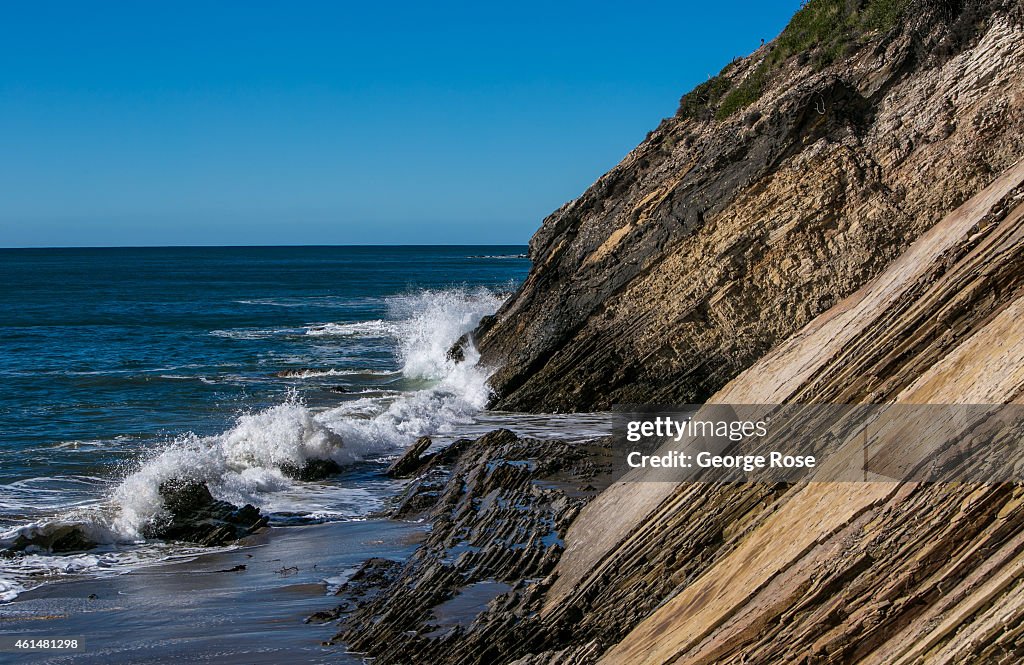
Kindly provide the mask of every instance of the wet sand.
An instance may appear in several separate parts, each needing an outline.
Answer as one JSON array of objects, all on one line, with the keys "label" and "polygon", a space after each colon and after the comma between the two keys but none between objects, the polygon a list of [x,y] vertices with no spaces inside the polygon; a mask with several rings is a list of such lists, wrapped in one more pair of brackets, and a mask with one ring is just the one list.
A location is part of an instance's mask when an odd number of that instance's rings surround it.
[{"label": "wet sand", "polygon": [[76,653],[0,653],[0,662],[27,663],[160,663],[211,662],[230,664],[283,663],[362,663],[358,656],[346,656],[342,646],[321,646],[338,631],[334,625],[318,626],[302,622],[308,615],[337,605],[327,590],[370,557],[405,559],[425,532],[427,525],[377,520],[270,529],[239,549],[205,556],[189,561],[159,564],[114,577],[57,582],[28,591],[12,603],[0,606],[0,636],[31,638],[79,637],[84,640],[84,650]]}]

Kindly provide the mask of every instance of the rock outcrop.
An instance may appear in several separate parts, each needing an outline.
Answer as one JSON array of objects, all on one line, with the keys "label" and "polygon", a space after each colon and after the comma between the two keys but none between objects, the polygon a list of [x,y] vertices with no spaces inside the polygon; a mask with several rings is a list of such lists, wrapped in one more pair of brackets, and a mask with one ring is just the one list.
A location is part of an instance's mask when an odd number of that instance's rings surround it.
[{"label": "rock outcrop", "polygon": [[[806,24],[811,20],[839,23],[858,3],[812,0],[779,39],[727,67],[720,76],[683,98],[679,114],[662,122],[641,145],[582,195],[548,217],[529,244],[533,268],[527,281],[492,319],[485,320],[473,336],[485,361],[499,368],[492,379],[498,408],[515,410],[595,410],[617,403],[689,403],[703,401],[771,348],[878,274],[926,230],[991,182],[1024,155],[1024,32],[1020,2],[985,0],[963,4],[940,2],[865,2],[849,22],[889,4],[904,17],[889,27],[848,28],[833,55]],[[765,78],[757,100],[723,118],[726,103]]]},{"label": "rock outcrop", "polygon": [[322,459],[315,458],[304,461],[301,465],[291,464],[282,464],[280,468],[283,475],[290,478],[306,482],[322,480],[341,472],[341,466],[334,461],[329,459]]},{"label": "rock outcrop", "polygon": [[150,524],[144,534],[148,538],[188,542],[210,547],[231,543],[253,533],[267,525],[267,518],[261,515],[259,509],[247,504],[242,507],[214,498],[205,484],[194,480],[182,479],[164,482],[159,489],[167,514]]},{"label": "rock outcrop", "polygon": [[[683,98],[679,112],[581,197],[550,216],[531,243],[532,272],[522,288],[472,335],[485,360],[501,366],[493,380],[501,408],[583,410],[619,403],[804,404],[1024,404],[1024,12],[1019,1],[982,0],[974,3],[811,0],[781,37]],[[615,483],[600,492],[540,491],[538,468],[520,465],[492,476],[509,461],[568,459],[578,469],[588,464],[579,447],[535,442],[496,432],[488,442],[459,442],[426,463],[397,511],[432,519],[435,528],[410,563],[371,563],[336,616],[347,619],[339,639],[388,663],[644,664],[792,663],[1024,663],[1024,486],[1014,482],[973,482]],[[537,539],[550,519],[559,544],[526,556],[502,535],[512,530]],[[980,468],[982,459],[958,458],[965,472]]]},{"label": "rock outcrop", "polygon": [[[476,443],[457,446],[459,463],[430,503],[434,532],[408,564],[389,564],[364,576],[376,590],[353,586],[352,621],[338,638],[381,659],[377,662],[496,663],[819,663],[1020,662],[1024,657],[1024,488],[1020,484],[963,482],[618,483],[554,516],[559,545],[525,558],[501,539],[508,531],[533,533],[566,498],[524,489],[538,478],[523,456],[551,465],[567,459],[581,469],[593,458],[561,443],[522,442],[500,431]],[[876,278],[800,330],[713,396],[711,403],[754,404],[883,402],[917,404],[1024,403],[1024,184],[1023,161],[928,231]],[[438,608],[481,583],[504,583],[455,624],[438,623]],[[452,552],[468,545],[480,551]]]},{"label": "rock outcrop", "polygon": [[[772,662],[789,657],[810,662],[913,662],[924,653],[932,659],[948,651],[949,662],[982,662],[1003,652],[1020,656],[1013,631],[995,630],[997,623],[1024,612],[1015,592],[1021,571],[1016,562],[1024,526],[1022,488],[1013,484],[939,483],[810,483],[792,487],[616,484],[592,503],[573,524],[545,610],[546,620],[558,624],[566,611],[595,625],[578,633],[580,647],[616,642],[600,636],[611,625],[630,625],[638,614],[653,612],[604,656],[605,662]],[[712,397],[718,403],[846,402],[969,403],[1017,402],[1024,391],[1024,338],[1017,322],[1024,304],[1024,170],[1022,163],[928,232],[873,282],[823,314]],[[635,608],[646,590],[656,597],[638,612],[616,612],[628,599]]]},{"label": "rock outcrop", "polygon": [[46,552],[56,554],[63,554],[90,550],[99,544],[90,535],[91,525],[72,522],[52,522],[39,525],[33,525],[20,529],[10,541],[0,548],[0,557],[12,557],[19,553]]},{"label": "rock outcrop", "polygon": [[[332,610],[309,617],[316,622],[343,619],[343,630],[336,638],[355,651],[368,651],[385,662],[499,662],[510,647],[502,643],[516,632],[510,629],[524,618],[517,609],[535,603],[546,586],[541,582],[550,573],[563,549],[562,534],[579,509],[595,491],[591,483],[602,469],[595,467],[593,446],[519,438],[509,430],[497,430],[475,441],[463,440],[444,455],[435,456],[425,474],[442,471],[441,491],[428,491],[419,512],[434,524],[423,544],[406,563],[375,559],[369,561],[337,592],[343,604]],[[400,505],[409,505],[411,496],[424,494],[423,485],[411,485]],[[403,517],[413,517],[412,511],[402,508]]]},{"label": "rock outcrop", "polygon": [[385,474],[393,478],[400,478],[409,477],[425,464],[429,461],[430,456],[424,456],[426,452],[432,444],[430,437],[422,436],[415,441],[403,454],[390,465]]}]

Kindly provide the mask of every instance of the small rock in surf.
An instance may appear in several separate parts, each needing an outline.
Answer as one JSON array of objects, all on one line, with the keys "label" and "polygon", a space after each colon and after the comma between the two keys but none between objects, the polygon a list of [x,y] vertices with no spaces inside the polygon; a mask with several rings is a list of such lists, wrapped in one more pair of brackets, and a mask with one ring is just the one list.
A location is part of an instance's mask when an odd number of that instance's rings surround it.
[{"label": "small rock in surf", "polygon": [[237,540],[253,533],[267,524],[267,518],[261,515],[259,509],[247,504],[240,508],[226,501],[214,499],[204,483],[194,480],[175,479],[160,484],[159,491],[169,514],[168,518],[153,523],[143,531],[146,537],[195,543],[204,546],[220,546]]},{"label": "small rock in surf", "polygon": [[300,466],[292,464],[282,464],[280,467],[281,472],[286,476],[295,480],[306,481],[315,481],[324,479],[340,472],[341,468],[337,463],[329,459],[309,459]]}]

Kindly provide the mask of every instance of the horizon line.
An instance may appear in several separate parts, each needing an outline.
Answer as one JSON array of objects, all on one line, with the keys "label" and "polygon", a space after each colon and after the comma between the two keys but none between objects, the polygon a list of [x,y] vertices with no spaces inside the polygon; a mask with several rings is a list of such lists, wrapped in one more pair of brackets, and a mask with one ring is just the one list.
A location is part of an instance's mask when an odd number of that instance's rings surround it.
[{"label": "horizon line", "polygon": [[209,244],[199,245],[36,245],[14,246],[0,246],[0,251],[7,250],[83,249],[164,249],[243,248],[330,248],[349,247],[356,248],[391,247],[395,248],[418,247],[528,247],[528,243],[353,243],[351,244],[250,244],[228,245]]}]

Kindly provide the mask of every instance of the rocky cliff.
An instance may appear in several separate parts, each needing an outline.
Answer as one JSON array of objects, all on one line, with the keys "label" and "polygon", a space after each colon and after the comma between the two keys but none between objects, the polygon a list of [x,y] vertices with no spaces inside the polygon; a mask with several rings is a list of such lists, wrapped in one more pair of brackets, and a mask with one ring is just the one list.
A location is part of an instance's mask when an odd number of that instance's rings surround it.
[{"label": "rocky cliff", "polygon": [[[435,526],[430,539],[413,559],[382,578],[372,561],[358,578],[377,579],[368,591],[360,581],[335,616],[348,618],[342,639],[386,662],[561,664],[566,663],[1019,663],[1024,659],[1024,487],[1015,483],[947,482],[653,483],[617,482],[593,497],[591,453],[561,442],[520,441],[505,431],[458,446],[456,466],[426,503]],[[878,401],[915,404],[1024,403],[1024,165],[1022,161],[926,232],[878,276],[799,330],[712,396],[710,403],[763,404]],[[966,457],[960,470],[966,475],[985,460]],[[450,619],[451,607],[461,607],[460,621]],[[895,451],[905,450],[903,439],[890,442]],[[413,496],[432,480],[424,475]]]},{"label": "rocky cliff", "polygon": [[681,403],[702,401],[788,336],[879,273],[927,229],[994,180],[1024,154],[1024,58],[1019,1],[981,0],[976,2],[812,0],[777,39],[683,97],[678,114],[662,122],[640,146],[578,198],[549,216],[529,244],[534,267],[525,284],[494,318],[486,320],[474,335],[484,361],[499,368],[492,380],[498,408],[516,410],[593,410],[619,403]]},{"label": "rocky cliff", "polygon": [[[759,485],[617,484],[597,498],[571,526],[545,609],[546,621],[558,621],[568,608],[603,628],[579,633],[598,640],[609,625],[630,625],[643,605],[652,612],[602,658],[607,662],[649,663],[800,662],[1020,662],[1024,655],[1018,633],[1024,608],[1018,596],[1024,577],[1024,489],[1013,484],[881,483],[809,483],[783,488]],[[913,403],[1017,403],[1024,394],[1024,329],[1018,324],[1024,308],[1024,162],[927,232],[877,278],[808,325],[712,396],[720,403],[857,402],[869,399]]]},{"label": "rocky cliff", "polygon": [[[548,218],[531,243],[533,273],[512,299],[474,334],[486,361],[502,364],[493,381],[502,408],[582,410],[619,402],[987,404],[1024,404],[1024,15],[1020,2],[906,3],[810,1],[780,37],[683,98],[679,112],[582,196]],[[341,639],[388,662],[560,664],[565,663],[1024,663],[1024,486],[1007,482],[616,483],[597,493],[592,451],[497,433],[455,449],[447,476],[423,476],[402,505],[419,506],[436,527],[416,557],[376,582],[354,584]],[[982,463],[964,455],[964,472]]]}]

